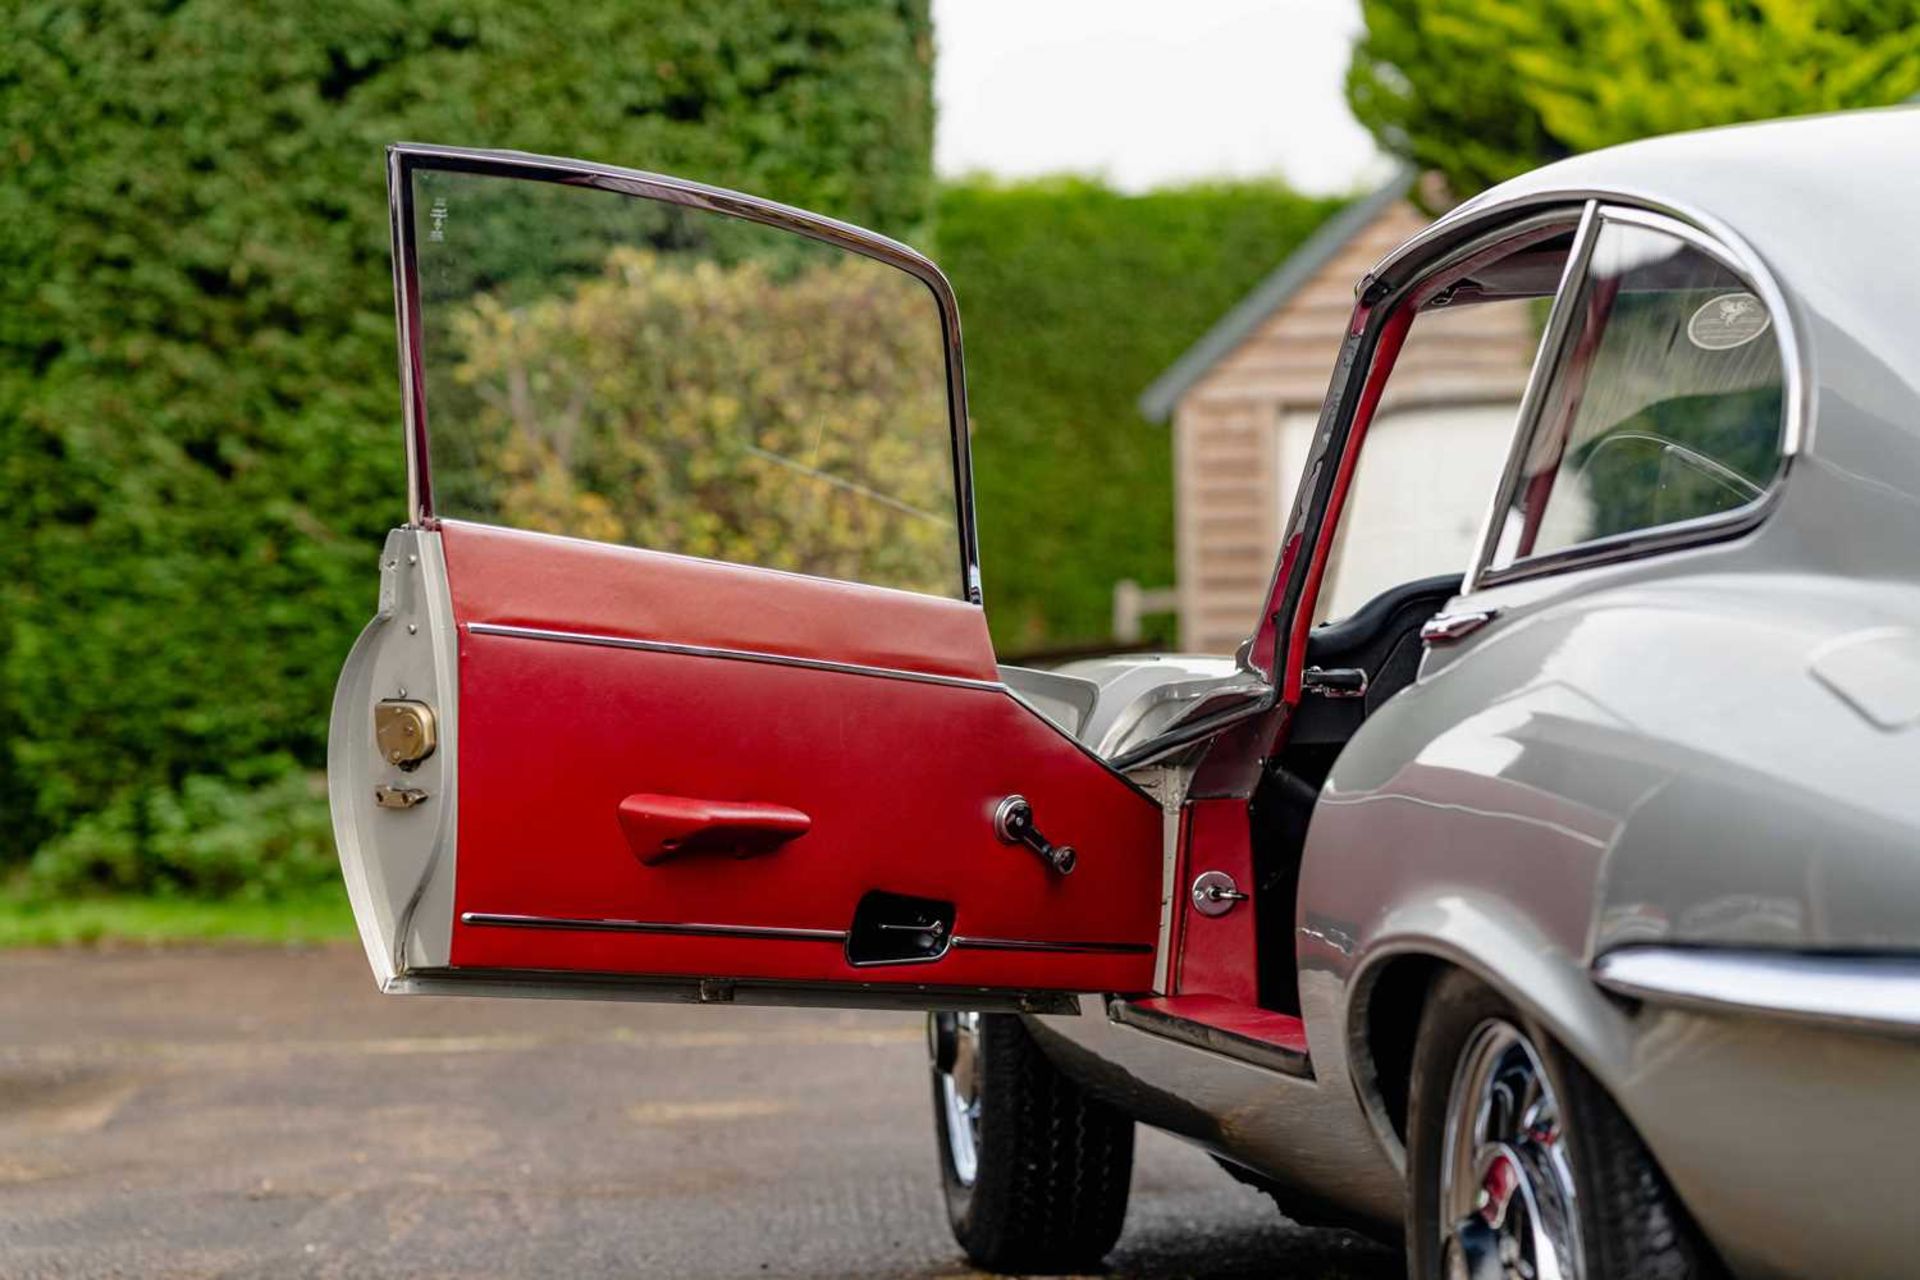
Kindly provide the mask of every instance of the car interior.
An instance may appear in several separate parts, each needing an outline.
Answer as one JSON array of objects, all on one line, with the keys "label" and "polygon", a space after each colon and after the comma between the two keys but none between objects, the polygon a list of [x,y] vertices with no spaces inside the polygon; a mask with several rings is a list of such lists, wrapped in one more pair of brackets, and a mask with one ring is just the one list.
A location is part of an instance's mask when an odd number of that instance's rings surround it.
[{"label": "car interior", "polygon": [[[1388,586],[1352,612],[1312,628],[1301,657],[1302,695],[1290,712],[1282,744],[1267,763],[1250,802],[1259,1004],[1269,1012],[1297,1016],[1300,1010],[1295,939],[1295,907],[1301,860],[1314,807],[1337,757],[1368,718],[1414,681],[1424,652],[1421,627],[1462,591],[1464,574],[1451,572],[1419,577]],[[1462,275],[1430,291],[1416,316],[1405,348],[1393,356],[1397,364],[1420,338],[1420,317],[1432,312],[1503,301],[1533,308],[1535,324],[1544,327],[1544,300],[1556,291],[1573,238],[1570,229],[1537,239],[1516,250],[1466,259]],[[1497,484],[1497,464],[1473,493],[1460,495],[1464,504],[1476,508],[1485,503]],[[1348,523],[1350,507],[1339,518]]]},{"label": "car interior", "polygon": [[[1463,573],[1427,574],[1387,586],[1354,610],[1311,629],[1302,658],[1302,697],[1290,710],[1280,747],[1267,762],[1250,801],[1250,842],[1253,858],[1256,963],[1260,1009],[1295,1018],[1299,1012],[1294,910],[1301,859],[1314,806],[1337,757],[1367,719],[1415,680],[1424,649],[1420,629],[1462,591]],[[1103,758],[1124,766],[1199,721],[1255,702],[1269,687],[1250,670],[1244,655],[1239,659],[1187,656],[1079,662],[1048,672],[1003,665],[999,673],[1016,695]],[[1428,288],[1412,332],[1419,334],[1419,315],[1502,302],[1530,307],[1534,325],[1544,325],[1545,301],[1558,286],[1574,233],[1568,228],[1533,238],[1520,247],[1468,257],[1453,280]],[[1490,459],[1491,471],[1462,502],[1479,510],[1497,481],[1498,459]],[[1421,556],[1410,553],[1407,567],[1417,567]],[[1320,604],[1333,594],[1323,585]],[[1350,527],[1351,508],[1340,517]]]},{"label": "car interior", "polygon": [[1422,578],[1389,588],[1347,617],[1315,628],[1309,635],[1304,661],[1306,668],[1328,675],[1353,673],[1352,683],[1328,681],[1305,695],[1293,715],[1284,747],[1268,765],[1250,806],[1255,869],[1260,1005],[1276,1013],[1299,1014],[1295,950],[1292,942],[1293,910],[1301,859],[1312,809],[1337,756],[1367,717],[1415,679],[1422,651],[1420,628],[1462,590],[1461,573]]}]

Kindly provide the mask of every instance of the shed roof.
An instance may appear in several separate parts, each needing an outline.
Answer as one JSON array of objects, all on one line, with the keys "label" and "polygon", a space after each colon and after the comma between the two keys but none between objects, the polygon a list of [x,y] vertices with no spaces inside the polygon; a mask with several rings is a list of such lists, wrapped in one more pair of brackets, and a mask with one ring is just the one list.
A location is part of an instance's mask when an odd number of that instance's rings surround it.
[{"label": "shed roof", "polygon": [[1154,422],[1165,421],[1188,389],[1257,329],[1261,322],[1287,303],[1345,244],[1407,193],[1416,174],[1412,168],[1400,165],[1386,183],[1323,223],[1299,248],[1243,298],[1143,391],[1136,402],[1143,416]]}]

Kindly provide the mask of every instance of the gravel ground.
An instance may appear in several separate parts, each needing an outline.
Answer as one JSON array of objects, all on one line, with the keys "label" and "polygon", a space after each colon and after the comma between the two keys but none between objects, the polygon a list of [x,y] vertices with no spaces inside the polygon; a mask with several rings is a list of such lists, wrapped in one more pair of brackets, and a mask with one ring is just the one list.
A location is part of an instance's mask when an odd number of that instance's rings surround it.
[{"label": "gravel ground", "polygon": [[[896,1014],[378,997],[353,945],[322,948],[0,953],[0,1277],[163,1276],[949,1277],[971,1275],[951,1242],[941,1208],[919,1018]],[[1119,1277],[1387,1277],[1400,1274],[1394,1256],[1344,1233],[1300,1230],[1183,1143],[1142,1133],[1127,1230],[1110,1263]]]}]

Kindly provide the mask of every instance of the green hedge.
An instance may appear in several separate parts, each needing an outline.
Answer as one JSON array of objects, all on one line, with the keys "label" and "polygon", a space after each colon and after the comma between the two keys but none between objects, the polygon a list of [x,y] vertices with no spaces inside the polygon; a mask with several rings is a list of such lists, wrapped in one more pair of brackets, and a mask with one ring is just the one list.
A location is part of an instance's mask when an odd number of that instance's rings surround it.
[{"label": "green hedge", "polygon": [[1790,115],[1899,103],[1920,92],[1920,0],[1362,0],[1366,34],[1355,47],[1347,78],[1349,104],[1386,150],[1443,175],[1460,198],[1561,156],[1653,135]]},{"label": "green hedge", "polygon": [[212,890],[231,887],[180,843],[183,823],[233,835],[255,826],[293,851],[289,883],[302,882],[317,834],[293,814],[304,792],[279,778],[315,769],[323,760],[325,713],[337,667],[371,608],[380,533],[403,514],[382,145],[407,138],[573,153],[741,186],[908,236],[924,232],[931,209],[931,34],[926,0],[658,0],[586,4],[509,0],[340,0],[324,6],[226,0],[14,5],[0,49],[0,568],[0,860],[19,861],[46,844],[42,873],[58,885],[75,875]]},{"label": "green hedge", "polygon": [[[1206,184],[1131,196],[1080,178],[1004,185],[982,180],[948,184],[939,199],[938,254],[958,293],[963,317],[974,428],[973,446],[987,610],[1000,649],[1018,651],[1097,643],[1109,638],[1112,584],[1125,577],[1153,587],[1173,582],[1171,447],[1167,426],[1142,421],[1134,406],[1139,392],[1339,206],[1272,183]],[[1171,640],[1171,622],[1162,619],[1158,639]]]}]

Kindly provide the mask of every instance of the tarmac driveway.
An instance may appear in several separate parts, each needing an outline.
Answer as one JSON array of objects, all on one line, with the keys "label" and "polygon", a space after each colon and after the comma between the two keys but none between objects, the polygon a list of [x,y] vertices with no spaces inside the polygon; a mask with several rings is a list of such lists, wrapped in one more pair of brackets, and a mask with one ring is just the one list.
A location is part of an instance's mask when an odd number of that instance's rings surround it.
[{"label": "tarmac driveway", "polygon": [[[0,1276],[927,1277],[967,1275],[942,1218],[919,1018],[904,1015],[551,1002],[380,998],[355,945],[310,949],[0,953]],[[1111,1262],[1122,1277],[1394,1276],[1394,1257],[1345,1233],[1301,1231],[1184,1144],[1143,1132],[1127,1231]]]}]

